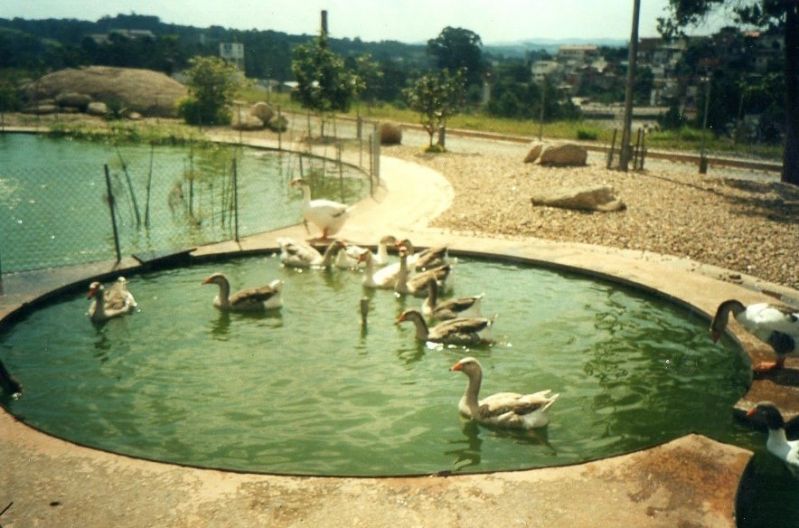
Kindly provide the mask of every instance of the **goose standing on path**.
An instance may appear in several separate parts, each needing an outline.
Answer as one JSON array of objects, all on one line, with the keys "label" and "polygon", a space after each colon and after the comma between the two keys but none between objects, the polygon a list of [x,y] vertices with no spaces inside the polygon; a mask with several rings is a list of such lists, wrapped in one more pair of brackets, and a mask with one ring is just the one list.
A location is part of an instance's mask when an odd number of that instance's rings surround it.
[{"label": "goose standing on path", "polygon": [[736,321],[752,334],[772,347],[777,357],[775,362],[762,362],[752,368],[759,372],[783,368],[786,356],[799,352],[799,314],[796,310],[767,303],[759,303],[746,306],[737,300],[726,300],[719,305],[710,327],[712,340],[716,343],[727,326],[730,312]]},{"label": "goose standing on path", "polygon": [[438,301],[439,291],[438,282],[432,278],[428,280],[427,291],[427,296],[422,304],[422,314],[427,317],[439,320],[447,320],[454,319],[458,317],[479,317],[481,314],[481,302],[484,294],[457,298]]},{"label": "goose standing on path", "polygon": [[428,341],[460,345],[472,345],[487,344],[492,341],[490,334],[493,320],[480,317],[458,318],[442,322],[429,328],[420,311],[415,309],[407,309],[400,314],[396,320],[397,324],[410,320],[415,326],[417,339],[421,341]]},{"label": "goose standing on path", "polygon": [[252,288],[239,291],[230,295],[230,284],[226,276],[221,273],[214,273],[203,280],[202,284],[216,284],[219,288],[219,292],[213,302],[214,307],[224,311],[252,312],[280,308],[282,304],[282,288],[283,282],[277,279],[272,281],[269,285],[257,288]]},{"label": "goose standing on path", "polygon": [[486,425],[508,428],[521,429],[532,429],[546,426],[549,422],[548,410],[558,398],[560,394],[553,394],[551,390],[545,390],[530,394],[522,394],[506,392],[491,395],[479,400],[479,394],[482,378],[482,369],[480,363],[474,357],[465,357],[453,365],[449,370],[463,372],[468,378],[467,386],[458,406],[460,413],[464,416]]},{"label": "goose standing on path", "polygon": [[88,316],[93,323],[101,323],[113,318],[134,312],[137,306],[138,306],[132,294],[128,291],[125,283],[121,287],[119,282],[112,287],[111,295],[108,295],[103,286],[100,282],[95,281],[90,284],[86,297],[92,300],[88,312]]},{"label": "goose standing on path", "polygon": [[302,179],[295,179],[289,184],[292,186],[298,186],[302,188],[303,194],[303,202],[301,206],[301,210],[306,230],[308,230],[307,222],[311,222],[322,231],[321,240],[326,241],[329,237],[338,233],[343,226],[349,215],[350,207],[342,203],[326,199],[311,199],[311,195],[310,186],[306,180]]},{"label": "goose standing on path", "polygon": [[300,242],[287,237],[280,237],[277,240],[281,252],[279,257],[282,264],[288,267],[302,268],[319,267],[328,268],[334,263],[334,259],[339,251],[346,246],[339,240],[334,240],[328,245],[323,254],[310,245],[304,242]]},{"label": "goose standing on path", "polygon": [[747,412],[748,417],[760,416],[764,419],[768,430],[768,437],[766,445],[768,451],[785,462],[788,468],[795,477],[799,477],[799,441],[795,440],[791,441],[787,440],[785,429],[785,422],[778,408],[772,402],[760,402]]}]

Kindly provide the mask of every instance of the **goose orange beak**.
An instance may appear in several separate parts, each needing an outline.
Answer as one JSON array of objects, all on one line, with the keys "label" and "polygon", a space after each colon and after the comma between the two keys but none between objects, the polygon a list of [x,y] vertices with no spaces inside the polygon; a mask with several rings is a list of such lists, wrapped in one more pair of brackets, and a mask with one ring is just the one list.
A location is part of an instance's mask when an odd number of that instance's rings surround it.
[{"label": "goose orange beak", "polygon": [[455,364],[450,368],[450,371],[461,371],[462,369],[462,364],[459,362]]}]

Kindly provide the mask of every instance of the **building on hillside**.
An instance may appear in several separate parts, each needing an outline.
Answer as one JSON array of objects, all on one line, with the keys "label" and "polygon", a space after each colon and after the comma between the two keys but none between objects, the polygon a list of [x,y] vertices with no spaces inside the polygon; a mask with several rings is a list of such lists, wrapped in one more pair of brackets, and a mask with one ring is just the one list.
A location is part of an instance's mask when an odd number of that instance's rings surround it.
[{"label": "building on hillside", "polygon": [[108,44],[111,42],[114,36],[133,40],[136,39],[155,39],[155,35],[151,30],[128,29],[113,29],[106,33],[92,34],[88,36],[98,45]]},{"label": "building on hillside", "polygon": [[560,63],[573,67],[578,67],[590,62],[599,56],[599,51],[597,45],[563,45],[559,47],[556,60]]},{"label": "building on hillside", "polygon": [[543,82],[545,78],[549,77],[558,76],[561,70],[561,66],[558,62],[550,60],[539,60],[531,64],[531,71],[534,82],[539,83]]},{"label": "building on hillside", "polygon": [[226,61],[235,65],[239,70],[244,71],[244,45],[241,43],[220,43],[219,50],[220,57]]}]

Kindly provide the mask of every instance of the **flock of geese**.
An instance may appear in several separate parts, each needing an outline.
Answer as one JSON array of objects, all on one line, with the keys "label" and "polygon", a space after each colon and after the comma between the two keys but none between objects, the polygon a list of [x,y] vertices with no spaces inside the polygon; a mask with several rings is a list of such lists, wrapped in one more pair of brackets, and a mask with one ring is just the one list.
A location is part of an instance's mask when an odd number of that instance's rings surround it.
[{"label": "flock of geese", "polygon": [[[412,322],[418,340],[460,345],[477,345],[491,342],[490,330],[494,320],[480,316],[482,295],[443,299],[452,289],[452,264],[448,258],[446,246],[433,247],[417,253],[408,239],[398,241],[392,235],[381,238],[376,246],[376,251],[329,238],[340,231],[348,216],[350,208],[344,204],[328,200],[311,200],[308,182],[299,178],[290,183],[303,189],[302,211],[305,224],[312,223],[321,230],[321,240],[329,242],[322,253],[306,242],[287,238],[278,239],[281,265],[293,268],[322,268],[363,269],[363,288],[392,290],[398,295],[411,295],[424,299],[420,309],[406,309],[396,319],[396,323]],[[486,425],[506,428],[525,429],[544,427],[549,423],[548,411],[560,395],[548,390],[527,394],[506,392],[494,394],[480,399],[479,394],[483,375],[480,363],[474,357],[463,357],[449,370],[463,373],[468,379],[466,389],[458,405],[459,412],[465,417]],[[745,329],[772,347],[777,360],[753,366],[755,371],[761,372],[783,368],[786,356],[799,352],[799,311],[767,303],[746,305],[736,300],[726,300],[718,306],[710,327],[711,338],[716,342],[726,329],[730,315]],[[223,273],[214,273],[203,280],[202,284],[216,284],[219,290],[212,304],[221,311],[246,312],[279,309],[282,305],[283,281],[275,280],[267,285],[231,293],[230,283]],[[93,323],[100,323],[135,312],[138,306],[124,277],[120,277],[107,289],[99,282],[91,282],[87,295],[91,302],[87,315]],[[785,462],[794,474],[799,476],[799,441],[787,441],[784,420],[778,408],[771,402],[760,402],[749,411],[748,416],[760,416],[768,428],[767,450]],[[22,388],[0,362],[0,386],[7,392],[19,394]],[[390,262],[388,247],[394,247],[399,257],[398,262]]]}]

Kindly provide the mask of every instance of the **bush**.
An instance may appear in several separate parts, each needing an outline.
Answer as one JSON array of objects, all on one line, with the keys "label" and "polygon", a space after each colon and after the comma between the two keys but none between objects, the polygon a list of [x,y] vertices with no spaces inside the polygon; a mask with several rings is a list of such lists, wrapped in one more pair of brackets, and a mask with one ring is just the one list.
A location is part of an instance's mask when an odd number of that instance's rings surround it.
[{"label": "bush", "polygon": [[399,145],[402,141],[402,129],[398,124],[389,122],[380,123],[379,132],[381,145]]},{"label": "bush", "polygon": [[231,121],[230,113],[224,108],[219,108],[214,105],[204,104],[191,96],[187,96],[178,103],[178,115],[184,119],[188,125],[228,125]]},{"label": "bush", "polygon": [[577,129],[576,136],[578,140],[586,140],[593,141],[598,139],[598,132],[591,130],[581,129]]}]

